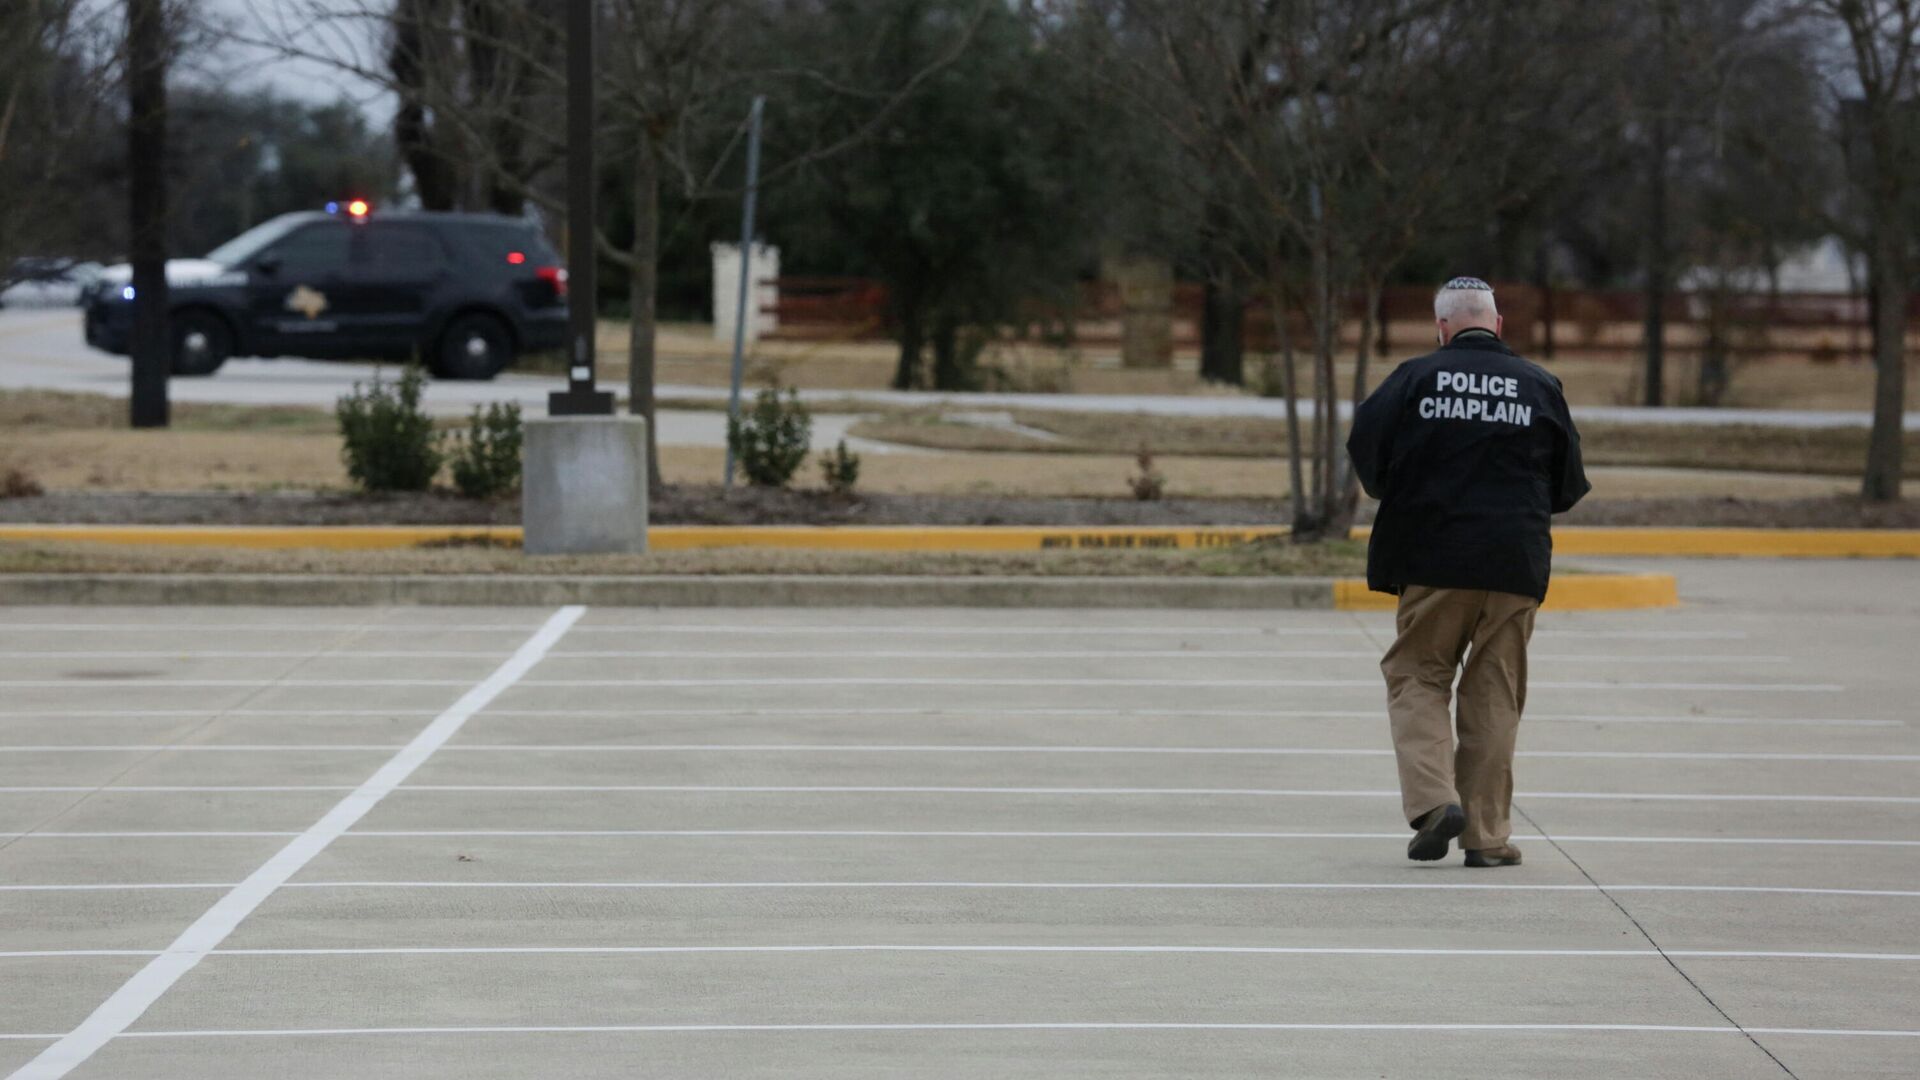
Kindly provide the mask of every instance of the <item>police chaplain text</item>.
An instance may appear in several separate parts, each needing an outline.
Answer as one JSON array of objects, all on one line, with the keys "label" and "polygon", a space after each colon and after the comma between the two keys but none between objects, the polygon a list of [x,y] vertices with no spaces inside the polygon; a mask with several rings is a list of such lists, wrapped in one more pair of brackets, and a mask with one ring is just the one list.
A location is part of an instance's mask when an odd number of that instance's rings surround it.
[{"label": "police chaplain text", "polygon": [[[1474,420],[1530,426],[1533,418],[1533,408],[1516,400],[1489,402],[1479,397],[1429,397],[1421,398],[1417,407],[1419,416],[1424,419],[1446,418]],[[1518,399],[1520,395],[1518,378],[1441,370],[1436,373],[1436,393],[1454,392]]]}]

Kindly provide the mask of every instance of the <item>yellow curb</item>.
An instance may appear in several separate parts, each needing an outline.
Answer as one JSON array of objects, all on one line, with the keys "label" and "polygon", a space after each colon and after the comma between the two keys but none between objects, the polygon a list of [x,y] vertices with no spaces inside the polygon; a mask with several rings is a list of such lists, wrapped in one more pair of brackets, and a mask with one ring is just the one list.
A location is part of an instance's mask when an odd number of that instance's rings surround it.
[{"label": "yellow curb", "polygon": [[[1678,606],[1677,580],[1670,574],[1563,574],[1552,578],[1543,609],[1561,611],[1635,610]],[[1339,610],[1362,611],[1395,610],[1398,598],[1388,594],[1369,591],[1363,579],[1335,579],[1334,584],[1334,607]]]},{"label": "yellow curb", "polygon": [[[980,527],[862,526],[837,527],[773,526],[660,526],[650,529],[650,546],[657,551],[729,547],[881,551],[990,551],[1194,549],[1231,546],[1288,532],[1284,527]],[[266,549],[311,548],[334,550],[394,549],[486,539],[503,544],[519,544],[523,531],[516,526],[164,526],[0,525],[0,540],[110,543],[128,545],[183,545]]]},{"label": "yellow curb", "polygon": [[1151,526],[1075,527],[988,526],[937,527],[907,525],[899,526],[663,526],[650,529],[651,548],[664,551],[722,547],[770,547],[825,550],[906,551],[1164,550],[1227,547],[1288,533],[1284,527],[1169,527]]},{"label": "yellow curb", "polygon": [[[1552,532],[1555,555],[1749,557],[1846,558],[1920,558],[1920,530],[1870,529],[1796,529],[1699,527],[1554,526]],[[1352,529],[1353,539],[1368,539],[1372,529],[1363,526]]]},{"label": "yellow curb", "polygon": [[1652,528],[1620,527],[1554,529],[1555,554],[1831,558],[1920,558],[1920,530],[1704,528]]}]

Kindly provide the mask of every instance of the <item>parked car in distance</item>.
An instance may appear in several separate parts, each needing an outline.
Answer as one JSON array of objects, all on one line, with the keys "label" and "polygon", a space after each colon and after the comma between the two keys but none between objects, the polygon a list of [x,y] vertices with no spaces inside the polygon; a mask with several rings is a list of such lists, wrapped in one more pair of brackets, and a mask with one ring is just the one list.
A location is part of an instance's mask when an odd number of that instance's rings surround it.
[{"label": "parked car in distance", "polygon": [[[500,215],[414,211],[376,212],[358,199],[319,211],[284,214],[245,232],[199,259],[171,259],[166,266],[174,375],[210,375],[232,356],[421,360],[438,378],[490,379],[522,353],[562,348],[567,333],[566,271],[536,223]],[[129,265],[107,267],[85,296],[85,339],[91,346],[113,353],[129,352],[134,294]]]},{"label": "parked car in distance", "polygon": [[14,261],[5,273],[0,273],[0,308],[30,308],[71,307],[81,303],[87,287],[99,278],[105,268],[100,263],[53,257],[24,257]]}]

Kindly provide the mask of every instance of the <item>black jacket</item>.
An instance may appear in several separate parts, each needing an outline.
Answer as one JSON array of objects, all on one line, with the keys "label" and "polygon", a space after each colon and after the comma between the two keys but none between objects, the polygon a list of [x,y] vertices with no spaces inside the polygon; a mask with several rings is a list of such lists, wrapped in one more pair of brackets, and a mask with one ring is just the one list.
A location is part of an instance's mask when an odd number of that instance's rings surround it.
[{"label": "black jacket", "polygon": [[1578,438],[1558,378],[1520,357],[1490,332],[1466,331],[1432,354],[1404,362],[1357,408],[1347,448],[1366,492],[1381,501],[1369,545],[1368,582],[1372,590],[1394,593],[1409,585],[1492,590],[1544,599],[1550,575],[1550,514],[1567,511],[1590,490],[1581,462]]}]

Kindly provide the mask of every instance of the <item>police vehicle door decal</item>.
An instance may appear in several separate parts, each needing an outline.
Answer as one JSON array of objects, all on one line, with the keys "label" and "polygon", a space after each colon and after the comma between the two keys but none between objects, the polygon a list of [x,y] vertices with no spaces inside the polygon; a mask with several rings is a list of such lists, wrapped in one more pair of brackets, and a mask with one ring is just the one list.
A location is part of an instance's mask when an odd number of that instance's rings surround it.
[{"label": "police vehicle door decal", "polygon": [[304,315],[304,321],[284,320],[279,321],[279,329],[285,332],[302,332],[331,331],[337,326],[333,320],[320,321],[318,317],[329,308],[330,304],[325,294],[305,284],[300,284],[287,294],[284,304],[286,310]]}]

